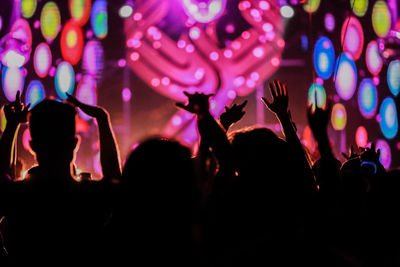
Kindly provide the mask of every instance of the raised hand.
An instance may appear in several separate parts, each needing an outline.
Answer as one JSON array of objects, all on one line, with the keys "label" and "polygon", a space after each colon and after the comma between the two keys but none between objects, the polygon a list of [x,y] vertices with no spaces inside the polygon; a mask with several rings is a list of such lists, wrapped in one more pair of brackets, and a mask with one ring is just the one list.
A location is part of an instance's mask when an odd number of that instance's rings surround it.
[{"label": "raised hand", "polygon": [[347,155],[346,153],[342,153],[342,156],[347,160],[354,159],[352,158],[357,158],[359,155],[358,154],[354,152],[354,150],[353,146],[350,146],[349,154]]},{"label": "raised hand", "polygon": [[182,103],[176,103],[176,106],[185,110],[191,113],[198,114],[196,115],[207,113],[209,112],[209,98],[214,95],[210,94],[209,95],[200,93],[191,94],[187,92],[183,92],[188,98],[189,101],[187,105],[186,105]]},{"label": "raised hand", "polygon": [[288,114],[288,97],[287,88],[286,84],[285,84],[278,80],[274,80],[274,81],[269,83],[269,87],[272,98],[272,102],[269,102],[266,98],[262,97],[262,100],[268,109],[274,113],[279,117]]},{"label": "raised hand", "polygon": [[[323,133],[326,134],[327,127],[330,119],[330,114],[332,107],[332,102],[330,98],[328,98],[327,102],[326,109],[320,108],[318,104],[317,94],[315,94],[315,103],[310,105],[308,108],[307,114],[309,125],[315,136],[317,139],[319,135]],[[315,105],[315,111],[313,111],[314,107]]]},{"label": "raised hand", "polygon": [[220,117],[220,121],[222,125],[225,129],[226,131],[233,124],[237,122],[242,119],[246,112],[242,109],[246,106],[248,101],[246,100],[241,104],[237,105],[237,104],[232,105],[231,108],[227,107],[226,105],[225,109],[224,113],[222,113]]},{"label": "raised hand", "polygon": [[360,156],[360,159],[363,161],[368,161],[378,163],[379,161],[380,153],[380,149],[376,150],[376,148],[375,143],[372,143],[370,148],[360,148],[363,150]]},{"label": "raised hand", "polygon": [[27,115],[29,111],[30,105],[24,106],[24,104],[21,100],[20,95],[20,91],[18,91],[16,95],[16,99],[12,102],[6,105],[5,104],[4,111],[5,115],[7,122],[7,123],[16,125],[27,122]]},{"label": "raised hand", "polygon": [[67,93],[66,92],[67,97],[67,101],[69,102],[78,108],[80,108],[83,112],[92,117],[97,119],[102,117],[107,116],[107,112],[102,108],[98,106],[94,106],[88,105],[79,101],[78,99],[71,95]]}]

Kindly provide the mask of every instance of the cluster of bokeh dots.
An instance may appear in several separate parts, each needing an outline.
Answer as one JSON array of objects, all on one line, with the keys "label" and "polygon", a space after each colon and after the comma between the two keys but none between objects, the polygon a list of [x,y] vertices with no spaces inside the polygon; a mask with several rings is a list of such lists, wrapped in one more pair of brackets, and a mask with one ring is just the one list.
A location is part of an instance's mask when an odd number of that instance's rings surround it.
[{"label": "cluster of bokeh dots", "polygon": [[[318,102],[318,106],[325,107],[326,103],[326,93],[323,86],[324,80],[333,79],[336,90],[335,103],[331,115],[331,124],[334,130],[341,131],[346,129],[347,117],[346,106],[351,105],[352,99],[356,99],[360,113],[365,120],[356,122],[363,125],[359,125],[354,136],[355,143],[360,147],[364,147],[375,141],[377,148],[381,149],[381,162],[385,168],[390,168],[392,159],[390,142],[398,136],[398,124],[396,99],[400,91],[400,59],[389,59],[387,73],[382,73],[384,62],[381,54],[378,40],[388,36],[396,23],[390,9],[398,9],[396,3],[389,5],[384,1],[379,0],[371,3],[367,0],[349,0],[349,7],[352,8],[353,13],[345,18],[340,28],[341,47],[336,47],[336,51],[341,51],[335,56],[335,48],[328,36],[319,36],[314,45],[313,58],[316,78],[309,90],[308,104],[315,106],[315,98]],[[324,26],[327,33],[332,33],[336,27],[335,15],[327,12],[324,17]],[[304,10],[309,13],[316,13],[322,1],[310,0],[304,4]],[[369,140],[367,128],[374,126],[379,128],[383,137],[373,140]],[[375,36],[370,40],[365,40],[364,32],[368,27],[373,29]],[[361,18],[368,22],[364,28],[360,22]],[[365,64],[366,70],[356,67]],[[366,14],[371,14],[370,18],[365,18]],[[366,73],[360,77],[359,73]],[[365,58],[361,57],[364,52]],[[386,80],[381,78],[386,76]]]}]

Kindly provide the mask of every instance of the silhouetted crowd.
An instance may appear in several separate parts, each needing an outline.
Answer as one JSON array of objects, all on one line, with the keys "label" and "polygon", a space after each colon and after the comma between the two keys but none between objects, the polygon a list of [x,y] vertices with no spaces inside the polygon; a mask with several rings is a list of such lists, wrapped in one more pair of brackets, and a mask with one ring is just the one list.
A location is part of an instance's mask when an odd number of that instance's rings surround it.
[{"label": "silhouetted crowd", "polygon": [[[140,143],[128,156],[121,170],[118,148],[112,129],[108,112],[102,107],[85,105],[70,94],[65,102],[46,99],[31,108],[22,103],[19,91],[15,100],[4,107],[7,124],[0,140],[0,201],[1,233],[0,266],[258,266],[400,266],[400,170],[386,171],[379,161],[379,153],[373,144],[368,148],[359,148],[359,154],[352,150],[343,163],[333,153],[327,132],[332,102],[328,99],[326,107],[320,108],[316,97],[307,110],[308,122],[318,146],[319,158],[314,161],[303,147],[288,108],[288,95],[286,85],[276,80],[268,84],[272,100],[261,99],[269,110],[275,114],[281,125],[284,139],[266,127],[251,127],[229,132],[230,126],[239,121],[245,114],[246,101],[227,108],[217,121],[209,111],[209,95],[184,93],[188,99],[187,104],[177,103],[177,107],[195,114],[201,139],[197,153],[193,156],[190,149],[176,141],[161,137],[152,137]],[[100,147],[100,157],[103,177],[100,181],[79,173],[73,162],[80,142],[75,129],[77,108],[97,122]],[[13,144],[20,124],[29,122],[30,146],[37,163],[23,178]]]}]

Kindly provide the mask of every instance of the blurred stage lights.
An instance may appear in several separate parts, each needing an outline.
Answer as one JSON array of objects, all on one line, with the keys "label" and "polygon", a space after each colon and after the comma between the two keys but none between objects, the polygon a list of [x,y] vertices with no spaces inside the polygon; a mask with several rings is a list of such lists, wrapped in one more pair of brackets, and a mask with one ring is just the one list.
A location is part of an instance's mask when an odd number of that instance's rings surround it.
[{"label": "blurred stage lights", "polygon": [[349,17],[344,21],[341,32],[341,41],[343,44],[343,48],[344,52],[347,52],[352,55],[354,60],[357,60],[360,56],[363,50],[364,42],[364,34],[363,29],[358,19],[354,17]]},{"label": "blurred stage lights", "polygon": [[[97,100],[96,83],[95,79],[90,75],[85,75],[78,85],[76,93],[76,97],[79,101],[88,105],[92,105],[93,106],[97,105]],[[79,109],[79,116],[83,119],[87,121],[91,119],[91,117],[86,114]]]},{"label": "blurred stage lights", "polygon": [[35,50],[33,59],[34,67],[36,73],[40,78],[44,78],[48,73],[52,62],[52,56],[51,51],[49,47],[46,43],[40,43],[36,48]]},{"label": "blurred stage lights", "polygon": [[73,68],[68,62],[64,61],[58,65],[55,77],[55,85],[57,93],[61,99],[67,99],[67,97],[66,93],[72,94],[74,90],[75,80],[75,74]]},{"label": "blurred stage lights", "polygon": [[314,53],[313,57],[314,61],[314,65],[317,75],[323,79],[328,79],[332,74],[334,68],[335,54],[333,45],[329,38],[325,37],[320,37],[322,38],[319,38],[315,45],[314,49]]},{"label": "blurred stage lights", "polygon": [[285,5],[280,8],[280,13],[282,17],[287,18],[292,18],[294,15],[294,11],[292,7],[288,5]]},{"label": "blurred stage lights", "polygon": [[400,60],[397,59],[397,60],[392,61],[389,65],[387,73],[387,80],[389,88],[391,92],[394,96],[398,96],[398,95],[400,91]]},{"label": "blurred stage lights", "polygon": [[95,35],[98,39],[103,39],[107,36],[108,32],[108,21],[107,6],[107,2],[104,0],[96,0],[93,5],[91,12],[91,15],[90,20],[93,31]]},{"label": "blurred stage lights", "polygon": [[21,0],[20,5],[21,9],[21,13],[23,17],[28,19],[32,17],[36,9],[37,5],[37,1],[35,0]]},{"label": "blurred stage lights", "polygon": [[367,78],[363,80],[362,81],[359,87],[358,96],[358,101],[359,109],[361,113],[365,118],[369,119],[374,117],[375,116],[378,104],[378,97],[377,90],[372,80]]},{"label": "blurred stage lights", "polygon": [[195,0],[183,0],[182,3],[185,12],[187,16],[196,21],[202,23],[208,23],[217,19],[222,15],[225,10],[227,0],[211,0],[207,1]]},{"label": "blurred stage lights", "polygon": [[123,18],[129,18],[133,13],[133,7],[130,5],[126,4],[122,6],[119,10],[119,16]]},{"label": "blurred stage lights", "polygon": [[376,145],[376,150],[380,149],[380,155],[379,160],[383,167],[388,170],[390,168],[392,161],[392,156],[391,149],[389,145],[386,141],[382,139],[378,139],[375,145]]},{"label": "blurred stage lights", "polygon": [[377,36],[382,38],[386,36],[388,33],[391,27],[391,15],[388,7],[385,1],[378,1],[374,4],[372,12],[372,25],[375,32]]},{"label": "blurred stage lights", "polygon": [[72,20],[80,26],[83,26],[88,20],[90,16],[91,6],[91,0],[69,0],[69,9],[71,16]]},{"label": "blurred stage lights", "polygon": [[32,109],[34,106],[45,98],[45,90],[43,85],[40,81],[36,80],[34,80],[30,82],[30,83],[25,94],[25,102],[26,104],[30,103]]},{"label": "blurred stage lights", "polygon": [[356,16],[361,17],[363,17],[366,13],[368,9],[368,0],[350,0],[350,7],[352,7],[353,12]]},{"label": "blurred stage lights", "polygon": [[397,111],[395,101],[390,97],[386,97],[388,98],[385,98],[381,105],[380,110],[380,127],[383,134],[387,139],[392,139],[397,135],[398,129],[398,124]]},{"label": "blurred stage lights", "polygon": [[365,55],[366,59],[366,63],[367,67],[371,74],[376,75],[378,75],[381,70],[383,65],[383,61],[379,53],[378,45],[376,41],[374,40],[368,44]]},{"label": "blurred stage lights", "polygon": [[25,77],[24,72],[22,68],[14,67],[3,67],[2,76],[2,85],[4,93],[8,101],[14,101],[16,96],[17,91],[20,91],[22,93]]},{"label": "blurred stage lights", "polygon": [[326,106],[326,94],[325,90],[323,86],[316,83],[313,83],[309,89],[308,96],[308,104],[309,108],[311,106],[312,111],[315,111],[315,94],[316,96],[317,102],[317,106],[320,108],[324,109]]},{"label": "blurred stage lights", "polygon": [[332,32],[335,28],[335,20],[334,16],[330,13],[327,13],[324,18],[324,24],[325,28],[328,32]]},{"label": "blurred stage lights", "polygon": [[61,23],[60,11],[59,10],[57,4],[51,1],[52,2],[47,2],[44,6],[41,12],[40,23],[41,31],[43,36],[46,40],[47,42],[51,42],[57,37],[59,30],[60,32],[61,27],[60,23]]},{"label": "blurred stage lights", "polygon": [[337,92],[342,99],[346,100],[350,100],[354,93],[356,89],[357,79],[357,71],[356,66],[351,56],[346,53],[342,53],[339,57],[336,62],[337,74],[335,78],[335,84]]},{"label": "blurred stage lights", "polygon": [[306,0],[306,1],[303,5],[303,7],[306,12],[313,13],[318,10],[319,6],[320,6],[321,0]]},{"label": "blurred stage lights", "polygon": [[79,62],[81,57],[84,44],[84,39],[83,35],[82,30],[74,21],[70,20],[64,25],[60,40],[61,53],[65,61],[68,61],[71,65],[75,65]]},{"label": "blurred stage lights", "polygon": [[361,147],[365,148],[367,146],[368,140],[368,133],[364,126],[359,126],[356,131],[356,135],[355,135],[357,147]]},{"label": "blurred stage lights", "polygon": [[332,109],[331,118],[332,127],[336,130],[342,130],[346,127],[347,119],[347,113],[345,107],[340,103],[336,103],[333,107]]}]

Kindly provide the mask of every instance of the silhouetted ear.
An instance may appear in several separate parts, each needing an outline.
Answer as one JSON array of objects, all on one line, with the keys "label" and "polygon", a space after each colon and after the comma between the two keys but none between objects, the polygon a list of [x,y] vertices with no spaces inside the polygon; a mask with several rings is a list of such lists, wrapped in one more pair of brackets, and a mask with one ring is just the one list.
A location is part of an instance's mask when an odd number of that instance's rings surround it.
[{"label": "silhouetted ear", "polygon": [[78,135],[76,135],[74,139],[74,149],[76,152],[79,148],[81,141],[81,137]]}]

